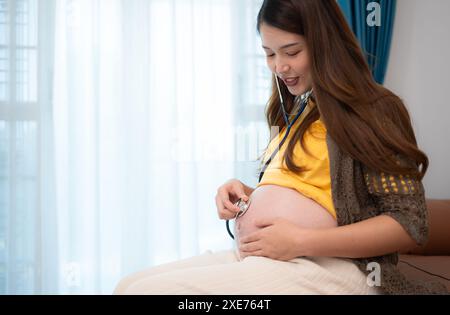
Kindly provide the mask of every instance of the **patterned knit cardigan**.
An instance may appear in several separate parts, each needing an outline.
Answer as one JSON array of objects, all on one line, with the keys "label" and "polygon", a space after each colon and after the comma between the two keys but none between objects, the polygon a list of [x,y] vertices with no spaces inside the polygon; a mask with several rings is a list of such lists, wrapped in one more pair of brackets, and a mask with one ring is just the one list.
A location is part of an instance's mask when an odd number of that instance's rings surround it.
[{"label": "patterned knit cardigan", "polygon": [[[385,174],[371,170],[342,151],[327,133],[327,143],[329,155],[332,195],[333,202],[336,212],[338,225],[342,226],[354,223],[383,214],[391,217],[398,221],[413,239],[419,244],[424,244],[428,238],[428,219],[424,189],[422,182],[406,176]],[[381,285],[380,289],[383,294],[444,294],[448,293],[443,284],[409,280],[397,269],[398,253],[391,254],[377,257],[352,259],[358,268],[368,275],[373,271],[367,265],[372,262],[379,263],[381,270]]]}]

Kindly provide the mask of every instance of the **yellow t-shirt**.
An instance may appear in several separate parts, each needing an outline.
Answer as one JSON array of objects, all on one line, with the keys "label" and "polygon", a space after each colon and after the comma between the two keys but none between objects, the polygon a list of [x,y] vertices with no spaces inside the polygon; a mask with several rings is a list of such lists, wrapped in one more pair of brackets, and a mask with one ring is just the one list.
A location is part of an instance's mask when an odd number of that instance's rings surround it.
[{"label": "yellow t-shirt", "polygon": [[[267,168],[261,181],[257,186],[272,184],[294,189],[309,198],[314,200],[328,210],[331,215],[336,219],[336,212],[332,200],[328,150],[326,142],[326,127],[320,119],[312,123],[304,135],[304,145],[313,156],[308,155],[302,148],[298,142],[294,149],[294,158],[295,164],[307,170],[299,174],[295,174],[288,170],[285,162],[283,160],[283,165],[284,169],[281,168],[281,161],[289,142],[307,114],[315,105],[311,100],[305,111],[292,127],[290,132],[285,142]],[[286,128],[283,128],[277,137],[272,140],[264,157],[264,162],[268,160],[274,150],[282,140],[286,132]]]}]

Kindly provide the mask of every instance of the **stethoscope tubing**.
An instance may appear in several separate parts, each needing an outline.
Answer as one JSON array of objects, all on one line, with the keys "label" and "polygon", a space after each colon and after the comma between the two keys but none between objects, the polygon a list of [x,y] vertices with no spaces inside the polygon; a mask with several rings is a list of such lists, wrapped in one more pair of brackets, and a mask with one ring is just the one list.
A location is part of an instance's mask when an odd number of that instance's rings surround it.
[{"label": "stethoscope tubing", "polygon": [[[258,183],[262,180],[264,174],[267,168],[286,140],[290,132],[291,128],[302,114],[304,111],[307,105],[311,91],[307,95],[301,102],[301,105],[299,111],[295,117],[292,122],[289,123],[286,112],[284,108],[284,104],[281,92],[278,81],[278,77],[276,76],[275,80],[276,80],[278,90],[284,117],[286,122],[287,128],[286,132],[282,140],[278,146],[271,155],[269,159],[265,163],[261,172],[260,173]],[[229,220],[226,220],[226,225],[227,231],[230,236],[233,240],[235,239],[233,234],[230,229],[229,224]]]}]

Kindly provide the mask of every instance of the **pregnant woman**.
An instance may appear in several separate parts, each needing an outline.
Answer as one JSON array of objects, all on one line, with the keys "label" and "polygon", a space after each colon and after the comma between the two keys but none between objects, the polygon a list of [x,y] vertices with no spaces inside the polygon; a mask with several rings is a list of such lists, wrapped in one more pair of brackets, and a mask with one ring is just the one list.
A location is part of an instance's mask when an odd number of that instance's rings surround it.
[{"label": "pregnant woman", "polygon": [[[305,167],[304,171],[297,174],[288,171],[285,175],[281,170],[286,169],[286,165],[281,165],[281,158],[275,158],[285,155],[285,146],[280,145],[286,136],[285,142],[289,142],[303,119],[315,106],[312,100],[308,99],[305,108],[293,126],[291,131],[287,134],[286,127],[282,130],[281,134],[273,139],[266,153],[265,163],[269,166],[260,175],[262,179],[255,190],[251,192],[249,199],[244,195],[243,200],[247,200],[248,208],[244,215],[238,217],[235,223],[236,247],[246,248],[239,241],[248,236],[259,229],[256,223],[260,220],[272,220],[278,218],[283,218],[300,227],[315,229],[337,227],[336,214],[331,201],[331,192],[328,155],[326,148],[326,130],[320,120],[313,122],[303,137],[305,147],[312,156],[305,154],[300,146],[294,152],[302,157],[302,162]],[[248,254],[239,250],[239,254],[242,259]],[[269,161],[271,155],[275,156],[268,165]]]},{"label": "pregnant woman", "polygon": [[257,24],[268,66],[273,74],[272,94],[268,102],[266,113],[269,127],[278,126],[282,132],[273,136],[261,160],[262,170],[257,188],[252,188],[234,178],[218,188],[216,202],[219,219],[233,220],[240,209],[235,204],[240,198],[249,203],[248,210],[235,220],[236,250],[213,252],[148,269],[126,277],[116,287],[115,294],[383,294],[444,293],[445,289],[437,285],[412,283],[396,267],[398,252],[426,242],[428,225],[422,179],[428,167],[427,155],[418,148],[408,112],[399,97],[375,82],[359,45],[335,0],[265,0],[258,15]]}]

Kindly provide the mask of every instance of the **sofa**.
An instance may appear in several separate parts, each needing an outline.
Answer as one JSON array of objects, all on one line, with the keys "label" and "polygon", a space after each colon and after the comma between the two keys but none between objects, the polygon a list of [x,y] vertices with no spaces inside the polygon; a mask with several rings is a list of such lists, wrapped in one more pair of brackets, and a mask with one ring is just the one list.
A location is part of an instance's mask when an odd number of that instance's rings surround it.
[{"label": "sofa", "polygon": [[399,258],[398,266],[401,272],[409,278],[427,281],[437,281],[443,283],[450,292],[450,199],[446,200],[426,199],[429,219],[429,237],[428,242],[424,245],[413,248],[406,252],[400,253]]}]

